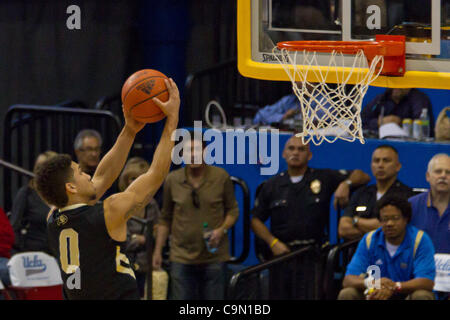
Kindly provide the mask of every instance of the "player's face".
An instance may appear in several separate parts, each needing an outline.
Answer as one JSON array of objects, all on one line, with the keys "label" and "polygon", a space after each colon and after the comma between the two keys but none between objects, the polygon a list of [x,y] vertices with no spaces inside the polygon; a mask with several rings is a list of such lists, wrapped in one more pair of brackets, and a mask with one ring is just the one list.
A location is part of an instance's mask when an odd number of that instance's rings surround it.
[{"label": "player's face", "polygon": [[430,187],[433,192],[446,193],[450,193],[450,157],[446,157],[442,156],[435,159],[434,163],[431,169],[431,171],[426,173],[426,178],[430,185]]},{"label": "player's face", "polygon": [[374,151],[372,158],[371,166],[372,172],[377,181],[381,181],[388,180],[396,176],[398,172],[399,172],[401,168],[401,164],[399,162],[397,154],[392,150],[388,148],[382,148]]},{"label": "player's face", "polygon": [[383,232],[385,235],[387,240],[391,239],[395,239],[401,236],[405,230],[407,225],[407,220],[402,214],[400,210],[396,207],[391,205],[387,205],[380,210],[380,221],[382,228]]},{"label": "player's face", "polygon": [[309,145],[304,145],[301,138],[298,138],[294,136],[289,139],[284,148],[283,153],[283,157],[286,161],[289,167],[302,167],[306,166],[309,160],[311,159],[312,155],[309,148]]},{"label": "player's face", "polygon": [[72,168],[74,173],[73,182],[75,185],[77,190],[77,194],[80,196],[85,197],[89,200],[93,200],[96,196],[96,192],[95,187],[91,179],[91,176],[83,172],[81,168],[77,163],[73,162],[72,161],[71,168]]},{"label": "player's face", "polygon": [[83,139],[82,147],[76,152],[79,163],[86,167],[95,168],[98,164],[100,160],[101,147],[99,141],[96,137],[88,136]]}]

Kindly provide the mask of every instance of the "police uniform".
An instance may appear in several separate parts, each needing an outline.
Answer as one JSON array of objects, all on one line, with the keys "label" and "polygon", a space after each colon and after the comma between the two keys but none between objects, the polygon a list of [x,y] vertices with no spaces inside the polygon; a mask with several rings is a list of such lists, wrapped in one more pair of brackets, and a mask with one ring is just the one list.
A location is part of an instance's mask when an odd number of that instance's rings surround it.
[{"label": "police uniform", "polygon": [[103,203],[99,203],[93,206],[83,205],[76,205],[66,208],[61,211],[55,209],[48,221],[49,246],[57,259],[61,269],[61,273],[64,284],[64,296],[70,300],[83,299],[110,299],[114,300],[127,299],[140,300],[134,273],[124,252],[126,243],[113,240],[108,233],[105,222]]},{"label": "police uniform", "polygon": [[[271,217],[271,231],[274,236],[294,250],[313,244],[322,244],[326,239],[325,229],[329,221],[330,200],[340,183],[349,177],[349,172],[343,170],[319,169],[307,168],[302,180],[296,184],[292,182],[288,173],[283,172],[271,178],[265,182],[257,196],[252,212],[253,216],[263,221]],[[271,299],[312,299],[317,298],[317,290],[320,275],[315,271],[319,269],[319,260],[316,253],[309,254],[297,263],[288,263],[271,269],[270,282],[270,289]]]},{"label": "police uniform", "polygon": [[398,180],[396,180],[379,200],[377,200],[377,188],[376,184],[362,187],[355,191],[350,200],[348,205],[345,210],[343,216],[352,218],[356,216],[363,218],[376,218],[377,214],[375,209],[377,202],[381,200],[388,195],[395,195],[400,197],[404,199],[407,199],[414,195],[414,194],[411,188],[405,185]]},{"label": "police uniform", "polygon": [[297,244],[312,242],[322,243],[325,239],[325,229],[328,224],[329,218],[330,201],[332,196],[339,185],[343,181],[349,176],[349,172],[342,170],[319,169],[307,168],[307,169],[301,181],[297,183],[291,182],[288,172],[283,172],[271,178],[265,182],[257,197],[252,214],[262,221],[266,221],[270,216],[271,220],[271,231],[273,235],[284,243],[293,245]]}]

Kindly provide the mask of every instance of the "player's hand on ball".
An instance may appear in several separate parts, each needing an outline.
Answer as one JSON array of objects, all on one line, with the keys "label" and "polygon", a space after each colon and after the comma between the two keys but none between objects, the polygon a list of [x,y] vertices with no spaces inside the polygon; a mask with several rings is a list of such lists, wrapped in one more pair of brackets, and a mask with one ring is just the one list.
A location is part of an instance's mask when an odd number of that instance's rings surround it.
[{"label": "player's hand on ball", "polygon": [[179,91],[176,84],[172,78],[168,79],[164,79],[167,88],[169,93],[169,99],[165,102],[161,102],[157,97],[153,98],[153,100],[157,106],[161,109],[168,118],[178,119],[179,110],[180,104],[180,100]]},{"label": "player's hand on ball", "polygon": [[132,116],[130,111],[125,109],[123,105],[122,104],[122,108],[125,120],[125,126],[126,126],[132,130],[135,134],[139,132],[145,125],[145,123],[143,123],[134,119]]}]

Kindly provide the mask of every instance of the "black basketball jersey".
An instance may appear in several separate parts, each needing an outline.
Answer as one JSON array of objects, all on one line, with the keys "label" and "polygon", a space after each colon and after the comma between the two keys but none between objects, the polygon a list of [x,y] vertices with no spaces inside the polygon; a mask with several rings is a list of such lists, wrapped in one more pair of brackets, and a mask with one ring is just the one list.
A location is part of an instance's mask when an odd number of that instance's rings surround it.
[{"label": "black basketball jersey", "polygon": [[139,299],[138,291],[134,273],[124,252],[125,242],[119,242],[112,239],[107,232],[102,202],[92,206],[85,205],[61,212],[57,210],[49,217],[48,224],[49,246],[57,259],[61,269],[61,273],[64,284],[64,294],[69,299]]}]

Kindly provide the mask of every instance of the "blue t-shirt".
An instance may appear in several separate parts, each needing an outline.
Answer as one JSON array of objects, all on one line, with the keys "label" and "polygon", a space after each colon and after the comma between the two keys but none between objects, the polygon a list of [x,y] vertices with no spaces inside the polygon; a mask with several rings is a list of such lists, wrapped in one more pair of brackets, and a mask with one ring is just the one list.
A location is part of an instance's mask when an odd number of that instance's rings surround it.
[{"label": "blue t-shirt", "polygon": [[429,196],[429,192],[425,192],[410,198],[409,201],[412,207],[412,217],[411,224],[416,227],[426,232],[430,237],[437,253],[445,253],[450,254],[450,204],[449,204],[441,217],[440,217],[437,209],[432,205],[431,198]]},{"label": "blue t-shirt", "polygon": [[414,258],[413,253],[417,234],[420,230],[409,224],[407,224],[405,237],[392,258],[387,249],[384,234],[381,227],[374,231],[371,238],[369,250],[367,248],[367,244],[366,239],[370,233],[366,234],[359,243],[357,250],[347,268],[346,275],[354,275],[358,276],[367,272],[367,268],[372,265],[377,265],[380,269],[382,278],[385,277],[390,279],[395,282],[402,282],[411,280],[417,278],[427,278],[434,281],[435,273],[434,247],[430,238],[425,232],[419,242]]}]

